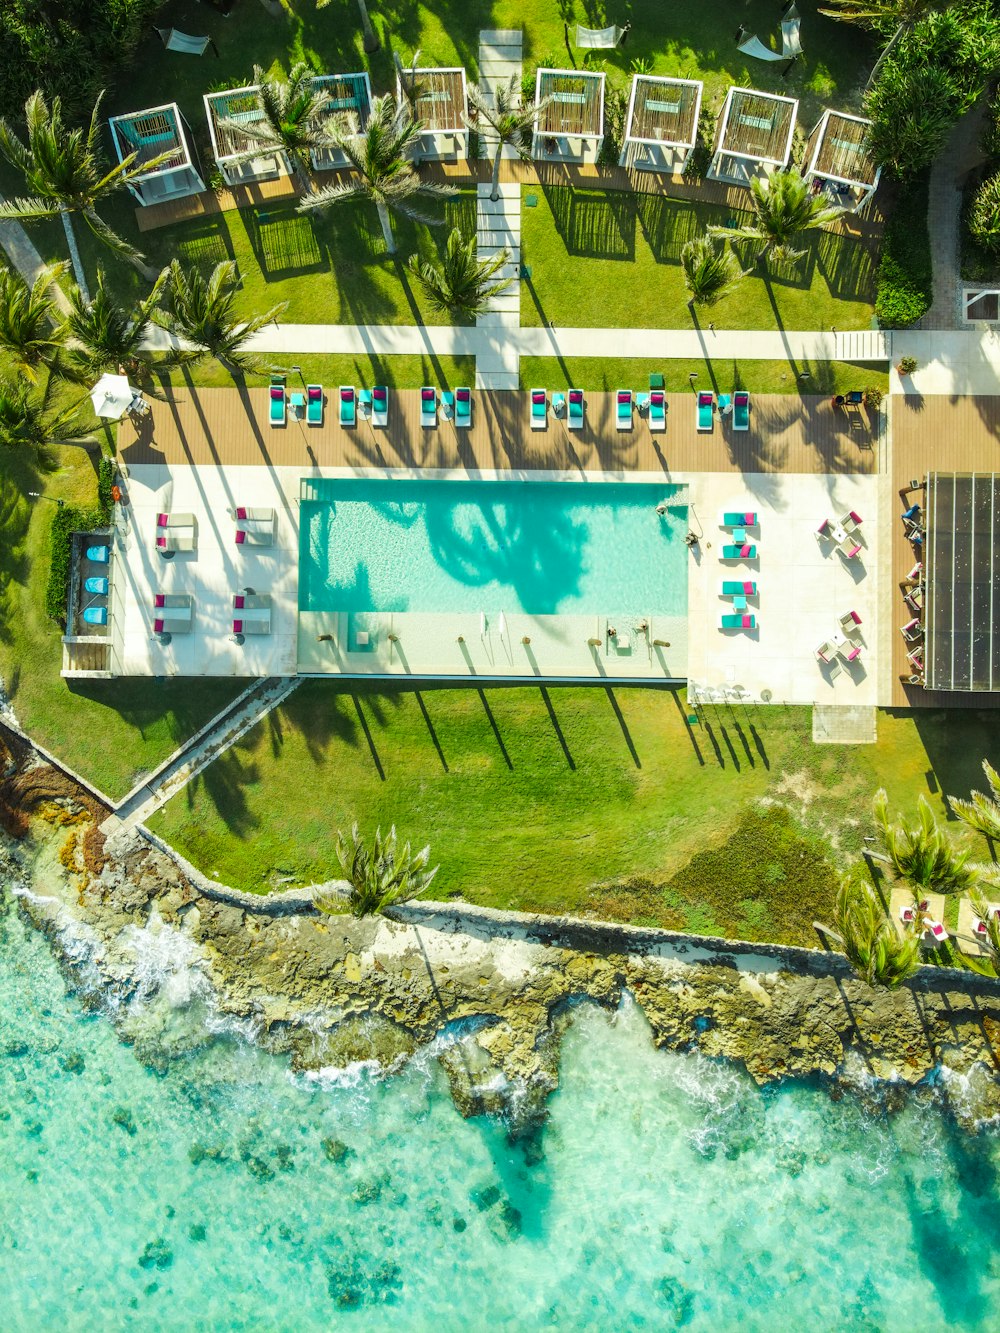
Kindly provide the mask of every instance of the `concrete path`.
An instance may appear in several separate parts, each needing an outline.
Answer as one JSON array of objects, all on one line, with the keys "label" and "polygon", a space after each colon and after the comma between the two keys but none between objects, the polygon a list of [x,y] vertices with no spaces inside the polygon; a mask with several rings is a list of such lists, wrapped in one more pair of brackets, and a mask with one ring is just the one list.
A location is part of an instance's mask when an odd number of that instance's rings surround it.
[{"label": "concrete path", "polygon": [[[37,249],[32,242],[22,224],[16,221],[6,220],[0,222],[0,245],[6,253],[12,267],[18,270],[30,286],[37,278],[47,267]],[[50,297],[63,314],[69,314],[71,309],[67,296],[57,284],[53,284],[49,290]]]},{"label": "concrete path", "polygon": [[235,743],[265,716],[288,697],[301,681],[302,677],[273,677],[256,681],[224,710],[203,727],[119,803],[114,812],[100,827],[105,836],[140,825],[198,774]]},{"label": "concrete path", "polygon": [[933,299],[931,307],[919,322],[920,330],[957,329],[967,327],[962,319],[959,229],[963,188],[968,174],[985,160],[980,146],[987,104],[986,97],[955,125],[944,148],[935,161],[930,174],[928,220],[932,246],[933,272]]}]

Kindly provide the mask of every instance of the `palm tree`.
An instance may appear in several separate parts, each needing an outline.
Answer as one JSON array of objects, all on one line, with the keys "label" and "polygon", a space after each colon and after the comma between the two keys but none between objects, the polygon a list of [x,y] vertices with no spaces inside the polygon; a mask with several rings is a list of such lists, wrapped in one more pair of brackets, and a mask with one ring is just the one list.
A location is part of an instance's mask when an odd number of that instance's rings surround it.
[{"label": "palm tree", "polygon": [[1000,920],[994,912],[995,904],[989,901],[981,891],[974,890],[968,895],[973,911],[985,925],[986,929],[985,935],[978,936],[979,942],[987,946],[989,956],[995,971],[1000,969]]},{"label": "palm tree", "polygon": [[975,830],[981,833],[992,843],[1000,839],[1000,775],[985,758],[981,763],[990,791],[990,796],[974,790],[969,801],[949,796],[949,805],[958,818]]},{"label": "palm tree", "polygon": [[0,203],[0,217],[28,222],[59,216],[63,223],[77,284],[86,292],[86,281],[71,221],[73,214],[80,214],[97,238],[152,282],[157,272],[146,265],[140,252],[111,229],[96,213],[97,205],[127,185],[132,180],[169,159],[171,153],[164,153],[133,170],[137,154],[129,154],[123,162],[107,170],[100,151],[100,110],[103,93],[97,97],[88,130],[70,130],[63,124],[60,98],[52,98],[51,109],[41,91],[34,92],[24,104],[28,143],[22,143],[5,118],[0,118],[0,153],[24,175],[31,196]]},{"label": "palm tree", "polygon": [[772,255],[780,261],[793,261],[801,258],[805,251],[794,249],[791,242],[803,232],[826,225],[840,217],[844,209],[826,204],[822,195],[813,194],[810,185],[798,170],[774,170],[763,179],[756,177],[751,180],[751,202],[755,217],[752,223],[734,230],[719,226],[710,226],[707,231],[713,236],[761,241],[765,244],[757,263]]},{"label": "palm tree", "polygon": [[[62,329],[69,341],[69,350],[61,369],[63,374],[80,382],[89,382],[106,372],[116,371],[134,377],[147,372],[155,355],[143,346],[153,325],[152,314],[158,308],[167,279],[167,269],[159,275],[149,295],[132,309],[117,303],[107,287],[104,270],[99,268],[95,295],[90,299],[77,287],[70,294],[71,310]],[[156,355],[157,363],[165,367],[197,359],[199,353],[194,350],[178,349]]]},{"label": "palm tree", "polygon": [[15,449],[26,448],[40,454],[55,446],[92,443],[95,436],[81,431],[79,412],[80,402],[61,409],[49,410],[49,385],[42,394],[32,393],[27,383],[0,379],[0,448]]},{"label": "palm tree", "polygon": [[920,938],[916,931],[908,930],[901,936],[887,916],[875,892],[865,883],[844,879],[838,891],[835,906],[833,928],[816,922],[815,927],[837,941],[860,978],[870,986],[895,989],[916,972],[920,965]]},{"label": "palm tree", "polygon": [[0,268],[0,347],[10,355],[18,371],[32,383],[37,383],[39,370],[42,366],[52,369],[56,364],[64,342],[64,335],[58,320],[56,307],[47,294],[52,283],[66,271],[67,263],[44,268],[30,288],[19,273],[12,269]]},{"label": "palm tree", "polygon": [[315,72],[303,61],[292,66],[286,81],[279,67],[277,76],[272,76],[255,64],[252,81],[258,86],[263,119],[243,123],[235,119],[223,119],[218,123],[233,135],[246,141],[245,158],[255,157],[262,151],[283,154],[293,166],[293,176],[310,189],[312,184],[312,151],[328,144],[329,139],[323,124],[324,108],[329,99],[328,93],[314,86]]},{"label": "palm tree", "polygon": [[492,173],[491,201],[499,199],[499,175],[504,146],[512,146],[524,162],[530,160],[530,153],[524,142],[526,135],[530,134],[535,118],[551,101],[551,97],[544,98],[537,104],[520,104],[521,98],[520,82],[516,74],[511,76],[508,83],[498,83],[492,94],[485,89],[474,85],[469,86],[467,94],[469,103],[475,114],[474,120],[463,117],[467,126],[482,134],[485,128],[497,140]]},{"label": "palm tree", "polygon": [[236,264],[230,260],[218,262],[207,280],[195,267],[185,271],[176,258],[169,267],[164,292],[164,307],[171,320],[173,332],[193,344],[200,356],[213,355],[234,377],[252,372],[258,368],[257,360],[244,349],[253,335],[269,324],[277,322],[277,317],[287,308],[287,302],[282,302],[262,314],[245,319],[237,315],[234,308],[238,284]]},{"label": "palm tree", "polygon": [[693,310],[695,304],[711,306],[731,292],[743,273],[728,247],[713,235],[690,240],[683,246],[680,258],[685,285],[689,293],[688,307]]},{"label": "palm tree", "polygon": [[975,867],[968,864],[971,853],[957,851],[946,834],[939,826],[929,803],[923,795],[918,798],[918,824],[914,827],[890,823],[888,811],[888,798],[884,789],[879,789],[873,800],[873,813],[881,834],[886,856],[898,877],[908,882],[918,897],[926,893],[959,894],[969,889],[976,883],[977,873]]},{"label": "palm tree", "polygon": [[891,35],[869,77],[866,89],[871,87],[883,63],[905,32],[909,31],[930,12],[947,10],[954,0],[827,0],[829,8],[819,8],[819,13],[837,20]]},{"label": "palm tree", "polygon": [[[360,917],[387,912],[393,906],[404,902],[424,892],[435,877],[438,868],[427,870],[430,854],[429,845],[414,855],[408,842],[398,854],[395,825],[384,839],[378,827],[370,852],[355,822],[348,840],[340,830],[337,835],[336,852],[349,884],[346,895],[346,904],[353,915]],[[315,904],[323,913],[338,914],[345,902],[345,898],[335,895],[321,895],[316,898]]]},{"label": "palm tree", "polygon": [[510,253],[505,248],[490,260],[478,260],[477,255],[477,240],[475,236],[465,239],[457,226],[449,235],[443,259],[439,262],[423,260],[417,253],[409,257],[407,267],[419,282],[435,310],[474,317],[484,312],[492,298],[508,289],[513,281],[512,277],[491,281],[503,266],[510,263]]},{"label": "palm tree", "polygon": [[397,253],[390,217],[391,212],[431,225],[440,225],[439,221],[422,214],[409,202],[416,196],[450,197],[456,193],[453,187],[420,180],[406,155],[422,130],[422,123],[414,119],[406,103],[395,104],[389,95],[373,100],[369,119],[359,143],[346,124],[328,126],[329,138],[347,157],[356,174],[356,179],[326,188],[304,197],[299,204],[299,211],[320,210],[347,199],[362,196],[373,202],[377,209],[388,253]]}]

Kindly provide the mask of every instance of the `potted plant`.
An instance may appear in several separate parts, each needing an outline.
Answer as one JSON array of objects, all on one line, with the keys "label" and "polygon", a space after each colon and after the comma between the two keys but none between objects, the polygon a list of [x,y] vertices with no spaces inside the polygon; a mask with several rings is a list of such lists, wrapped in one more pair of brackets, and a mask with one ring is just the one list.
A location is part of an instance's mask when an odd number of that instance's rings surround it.
[{"label": "potted plant", "polygon": [[902,356],[896,367],[898,373],[902,376],[907,376],[911,375],[918,365],[917,359],[911,356]]},{"label": "potted plant", "polygon": [[873,412],[878,411],[883,399],[883,390],[877,386],[868,386],[863,389],[863,402],[866,408]]}]

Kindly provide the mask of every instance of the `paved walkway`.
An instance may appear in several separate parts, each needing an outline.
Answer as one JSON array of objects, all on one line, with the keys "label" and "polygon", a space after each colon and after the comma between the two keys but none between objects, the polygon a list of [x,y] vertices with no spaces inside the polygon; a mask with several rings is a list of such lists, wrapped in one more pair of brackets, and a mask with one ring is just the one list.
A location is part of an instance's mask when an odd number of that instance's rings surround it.
[{"label": "paved walkway", "polygon": [[[37,249],[32,242],[22,224],[16,221],[1,221],[0,226],[0,245],[6,253],[12,266],[19,271],[29,284],[33,284],[36,279],[47,267]],[[68,299],[58,284],[53,284],[49,290],[50,297],[63,314],[69,314],[71,309]]]},{"label": "paved walkway", "polygon": [[301,677],[280,677],[255,681],[244,693],[193,736],[137,787],[125,797],[100,828],[107,835],[140,825],[205,768],[235,743],[293,691],[301,681]]}]

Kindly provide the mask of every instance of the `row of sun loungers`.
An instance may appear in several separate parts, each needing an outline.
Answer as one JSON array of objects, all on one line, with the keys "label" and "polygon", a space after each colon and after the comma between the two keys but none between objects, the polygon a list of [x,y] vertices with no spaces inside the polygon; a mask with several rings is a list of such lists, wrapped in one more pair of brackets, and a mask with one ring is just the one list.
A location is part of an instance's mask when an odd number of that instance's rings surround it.
[{"label": "row of sun loungers", "polygon": [[[722,546],[721,560],[756,559],[757,546],[749,540],[749,529],[760,528],[757,511],[742,510],[738,511],[724,511],[719,527],[729,530],[726,535],[731,539]],[[720,615],[720,629],[748,629],[753,630],[757,628],[755,614],[747,610],[747,598],[758,596],[756,580],[722,580],[720,596],[732,598],[733,612]]]},{"label": "row of sun loungers", "polygon": [[[154,597],[154,611],[153,630],[159,635],[191,633],[193,625],[195,605],[193,596],[189,594],[172,594],[156,593]],[[233,610],[232,635],[265,635],[271,633],[271,595],[243,593],[234,595],[232,601]]]},{"label": "row of sun loungers", "polygon": [[322,426],[324,420],[325,402],[325,394],[322,386],[313,384],[306,386],[304,398],[300,393],[289,393],[283,381],[277,382],[273,379],[270,387],[269,410],[269,422],[272,427],[283,427],[287,425],[289,406],[296,412],[302,407],[307,425]]},{"label": "row of sun loungers", "polygon": [[[734,432],[745,432],[749,430],[750,396],[747,391],[736,391],[731,395],[719,395],[718,406],[720,413],[723,417],[731,417],[731,424]],[[699,391],[697,395],[697,431],[709,434],[714,428],[714,418],[716,407],[716,401],[714,393],[710,391]]]},{"label": "row of sun loungers", "polygon": [[[195,515],[190,513],[161,513],[157,515],[156,548],[162,554],[168,552],[194,552],[197,548],[197,523]],[[257,508],[237,507],[234,512],[235,522],[235,541],[238,546],[270,547],[274,545],[276,522],[275,510],[271,508]]]}]

